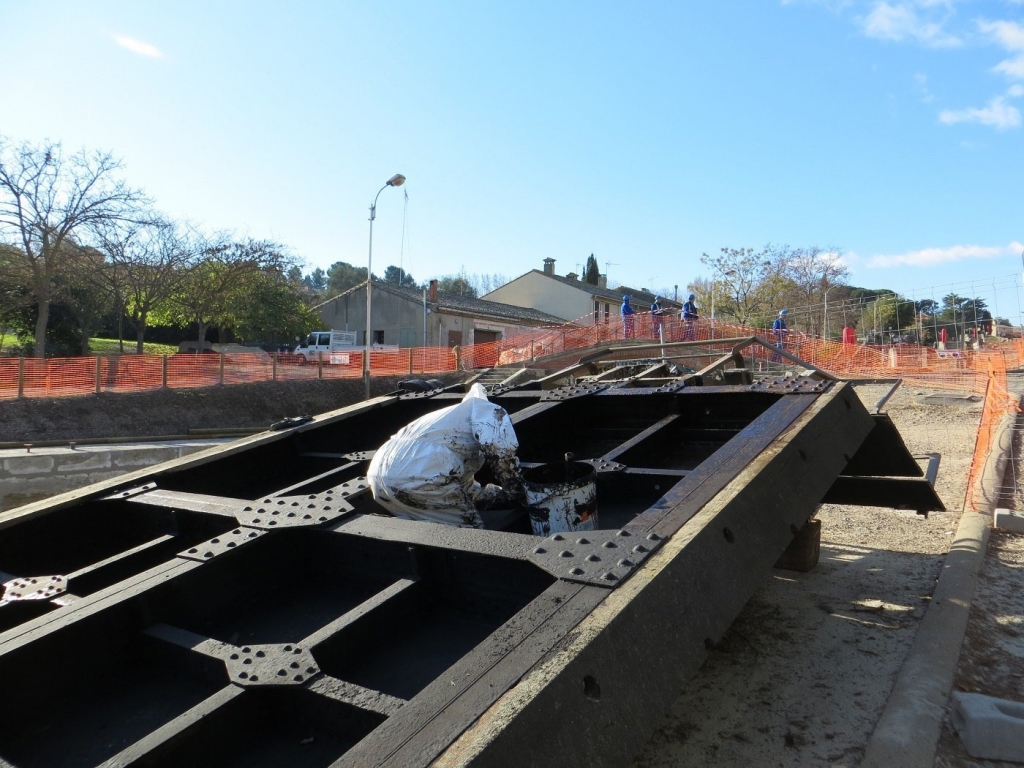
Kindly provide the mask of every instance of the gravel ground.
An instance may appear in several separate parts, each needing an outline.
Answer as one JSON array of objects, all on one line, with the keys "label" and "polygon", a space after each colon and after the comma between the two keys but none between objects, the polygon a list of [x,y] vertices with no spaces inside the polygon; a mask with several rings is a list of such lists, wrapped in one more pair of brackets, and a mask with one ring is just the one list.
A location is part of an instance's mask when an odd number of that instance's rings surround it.
[{"label": "gravel ground", "polygon": [[[776,570],[750,602],[664,717],[633,768],[694,765],[725,766],[857,766],[930,600],[963,507],[981,404],[929,405],[920,401],[925,390],[903,387],[885,406],[913,454],[942,453],[936,488],[949,511],[925,517],[886,509],[824,505],[817,513],[823,524],[821,562],[807,574]],[[264,426],[284,416],[326,411],[360,399],[362,382],[324,382],[252,385],[38,401],[0,401],[0,441],[181,434],[191,427]],[[955,684],[956,688],[1024,701],[1024,538],[994,531],[973,604]],[[997,765],[971,760],[946,724],[935,764],[943,766]],[[884,390],[867,386],[857,391],[871,408]],[[379,381],[380,392],[394,390],[394,382]]]},{"label": "gravel ground", "polygon": [[[854,766],[859,763],[929,602],[962,510],[982,404],[929,405],[922,402],[923,389],[901,388],[885,407],[913,454],[942,453],[936,488],[949,511],[924,517],[886,509],[823,505],[818,514],[823,526],[820,564],[809,574],[775,570],[763,588],[757,592],[669,711],[636,761],[635,768],[690,765],[811,766]],[[958,687],[1024,701],[1020,662],[1024,654],[1024,538],[994,533],[975,601],[957,680]],[[936,764],[974,765],[946,726]],[[876,389],[865,387],[858,391],[869,408],[879,399]]]}]

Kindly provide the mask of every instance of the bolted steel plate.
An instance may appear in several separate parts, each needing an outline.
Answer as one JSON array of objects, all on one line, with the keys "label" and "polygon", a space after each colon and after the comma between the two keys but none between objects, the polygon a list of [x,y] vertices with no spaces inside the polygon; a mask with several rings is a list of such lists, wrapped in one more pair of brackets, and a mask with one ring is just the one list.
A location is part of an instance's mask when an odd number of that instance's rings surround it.
[{"label": "bolted steel plate", "polygon": [[48,600],[65,593],[67,584],[65,575],[48,575],[46,576],[22,577],[11,580],[3,584],[4,590],[2,594],[2,600],[8,602],[32,600]]},{"label": "bolted steel plate", "polygon": [[284,644],[282,645],[256,645],[240,647],[229,653],[224,660],[231,681],[240,686],[280,685],[303,685],[321,672],[310,651],[296,644]]},{"label": "bolted steel plate", "polygon": [[183,558],[203,562],[211,560],[218,556],[237,548],[264,535],[267,531],[246,527],[240,527],[213,538],[208,541],[190,548],[183,552],[179,552],[177,556]]},{"label": "bolted steel plate", "polygon": [[642,561],[663,542],[665,538],[655,533],[639,533],[622,529],[618,530],[601,530],[571,533],[556,533],[542,540],[529,551],[528,557],[553,576],[572,581],[614,588],[630,575]]}]

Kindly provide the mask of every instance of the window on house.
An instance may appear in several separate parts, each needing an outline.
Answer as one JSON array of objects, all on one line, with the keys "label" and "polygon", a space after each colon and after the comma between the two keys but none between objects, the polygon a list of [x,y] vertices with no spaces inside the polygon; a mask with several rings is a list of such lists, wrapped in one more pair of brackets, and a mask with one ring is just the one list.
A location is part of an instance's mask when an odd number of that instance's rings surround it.
[{"label": "window on house", "polygon": [[607,325],[610,321],[610,304],[605,302],[604,309],[604,321]]},{"label": "window on house", "polygon": [[600,310],[600,302],[596,301],[594,303],[594,319],[596,325],[599,322]]},{"label": "window on house", "polygon": [[384,343],[384,330],[377,330],[373,332],[373,343],[383,345]]}]

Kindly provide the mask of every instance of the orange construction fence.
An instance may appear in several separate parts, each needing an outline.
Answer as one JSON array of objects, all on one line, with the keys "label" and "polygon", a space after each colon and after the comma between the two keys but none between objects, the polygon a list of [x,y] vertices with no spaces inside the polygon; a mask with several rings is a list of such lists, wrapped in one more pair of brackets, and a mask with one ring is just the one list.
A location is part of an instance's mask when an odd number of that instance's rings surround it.
[{"label": "orange construction fence", "polygon": [[[756,336],[841,379],[899,378],[922,386],[974,392],[985,397],[966,503],[967,508],[980,508],[974,488],[990,454],[993,431],[1005,416],[1019,412],[1018,403],[1007,390],[1006,371],[1024,365],[1024,341],[1008,340],[975,349],[942,350],[913,345],[869,346],[819,338],[788,330],[780,340],[772,331],[705,319],[685,321],[677,315],[657,317],[645,312],[627,318],[587,316],[561,326],[544,328],[502,340],[460,347],[417,347],[370,351],[370,371],[373,376],[417,376],[491,367],[534,364],[539,358],[605,345],[690,341],[705,342],[724,354],[727,350],[718,340]],[[0,399],[73,396],[104,392],[126,392],[258,382],[362,377],[363,350],[324,354],[319,361],[308,363],[295,355],[263,352],[245,353],[105,356],[61,359],[0,358]],[[786,362],[769,346],[754,345],[742,350],[755,366],[766,370]],[[685,354],[673,347],[668,356]]]},{"label": "orange construction fence", "polygon": [[[676,315],[662,318],[640,312],[625,321],[617,315],[595,324],[589,316],[557,327],[542,328],[510,338],[462,347],[417,347],[370,351],[370,371],[373,376],[415,376],[491,367],[535,364],[538,359],[602,345],[691,341],[714,344],[718,339],[757,336],[814,366],[842,378],[901,378],[935,387],[986,393],[994,360],[998,358],[1001,371],[1022,364],[1021,341],[1008,341],[976,350],[941,350],[917,346],[869,346],[822,339],[790,330],[780,341],[769,330],[705,320],[685,321]],[[69,396],[103,392],[123,392],[257,382],[361,377],[364,351],[358,350],[322,355],[321,360],[308,363],[296,355],[258,352],[248,353],[102,356],[86,358],[0,358],[0,398]],[[742,352],[762,369],[783,361],[769,348],[754,345]]]}]

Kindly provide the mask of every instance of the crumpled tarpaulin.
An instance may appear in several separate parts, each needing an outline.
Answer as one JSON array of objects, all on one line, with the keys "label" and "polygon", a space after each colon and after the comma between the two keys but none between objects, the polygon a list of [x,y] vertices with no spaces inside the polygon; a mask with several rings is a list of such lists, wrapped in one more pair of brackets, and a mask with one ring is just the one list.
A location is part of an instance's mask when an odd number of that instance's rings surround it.
[{"label": "crumpled tarpaulin", "polygon": [[[426,415],[405,426],[377,451],[369,467],[367,478],[375,500],[397,517],[464,527],[486,527],[486,510],[481,516],[480,507],[515,504],[523,492],[517,452],[518,442],[510,418],[504,409],[488,401],[483,385],[474,384],[460,403]],[[480,486],[474,475],[486,462],[490,463],[495,478],[501,485]]]}]

